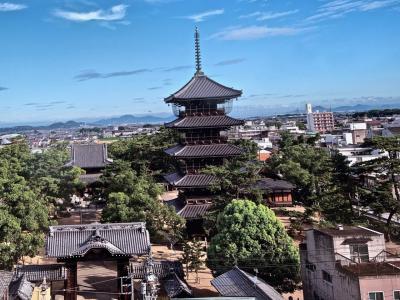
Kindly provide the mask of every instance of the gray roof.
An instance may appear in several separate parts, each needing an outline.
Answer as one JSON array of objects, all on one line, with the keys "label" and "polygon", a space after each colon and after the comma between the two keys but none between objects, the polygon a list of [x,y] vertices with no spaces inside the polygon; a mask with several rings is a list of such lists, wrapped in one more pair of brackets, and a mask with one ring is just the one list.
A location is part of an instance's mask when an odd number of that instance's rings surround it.
[{"label": "gray roof", "polygon": [[207,212],[212,206],[212,204],[210,203],[203,203],[199,204],[186,204],[181,210],[177,212],[180,216],[188,220],[192,219],[193,220],[198,219],[202,219]]},{"label": "gray roof", "polygon": [[192,292],[187,283],[175,273],[170,273],[167,277],[162,280],[162,284],[167,294],[170,298],[178,296],[191,296]]},{"label": "gray roof", "polygon": [[276,190],[293,190],[295,186],[291,183],[287,181],[283,180],[278,180],[270,178],[263,178],[259,180],[258,180],[255,186],[260,189],[263,190],[273,191]]},{"label": "gray roof", "polygon": [[283,298],[274,288],[269,285],[264,281],[242,270],[235,266],[234,268],[227,272],[213,279],[211,283],[217,290],[222,296],[229,297],[254,297],[258,300],[283,300]]},{"label": "gray roof", "polygon": [[215,116],[189,116],[182,118],[177,119],[164,125],[168,128],[176,128],[180,129],[191,128],[210,128],[221,127],[223,128],[233,126],[237,126],[241,125],[245,122],[242,120],[235,119],[225,115],[219,115]]},{"label": "gray roof", "polygon": [[[159,279],[163,279],[173,272],[177,274],[180,278],[184,278],[184,272],[183,267],[181,262],[177,261],[168,261],[164,260],[162,261],[153,261],[153,267],[154,273]],[[145,276],[146,266],[145,262],[141,263],[137,262],[130,263],[130,268],[129,273],[135,279],[143,279]]]},{"label": "gray roof", "polygon": [[10,284],[9,289],[9,294],[11,299],[27,300],[31,300],[33,291],[33,286],[27,279],[25,275],[22,275],[18,277],[14,276],[14,277]]},{"label": "gray roof", "polygon": [[376,236],[380,236],[384,234],[361,226],[343,226],[343,228],[342,229],[332,228],[318,228],[312,229],[318,232],[321,232],[325,234],[333,237],[337,236],[344,237],[355,237]]},{"label": "gray roof", "polygon": [[242,149],[234,145],[230,144],[211,144],[207,145],[178,145],[168,149],[164,151],[169,155],[177,157],[187,158],[194,157],[216,157],[237,156],[242,154]]},{"label": "gray roof", "polygon": [[92,249],[105,249],[109,252],[111,256],[130,256],[148,254],[150,247],[150,240],[148,232],[146,229],[145,223],[141,222],[135,223],[92,224],[82,225],[71,225],[51,226],[46,241],[46,255],[49,257],[63,258],[76,257],[83,257]]},{"label": "gray roof", "polygon": [[107,148],[107,144],[73,144],[71,150],[71,161],[66,166],[77,166],[84,169],[87,168],[103,168],[113,160],[108,158]]},{"label": "gray roof", "polygon": [[7,299],[8,297],[8,293],[9,287],[13,277],[13,273],[8,271],[0,271],[0,300],[5,299],[3,298]]},{"label": "gray roof", "polygon": [[175,187],[180,188],[207,187],[211,185],[212,185],[216,178],[212,175],[206,174],[190,174],[182,175],[178,173],[173,173],[165,176],[164,177],[167,182],[171,185]]},{"label": "gray roof", "polygon": [[66,279],[66,270],[63,264],[50,264],[48,265],[17,265],[15,271],[16,276],[25,275],[28,281],[33,282],[42,282],[45,277],[47,281],[62,281]]},{"label": "gray roof", "polygon": [[181,101],[194,100],[226,100],[240,97],[242,95],[242,91],[227,87],[221,84],[220,84],[204,75],[195,75],[189,82],[178,91],[168,97],[164,99],[166,103],[177,102]]}]

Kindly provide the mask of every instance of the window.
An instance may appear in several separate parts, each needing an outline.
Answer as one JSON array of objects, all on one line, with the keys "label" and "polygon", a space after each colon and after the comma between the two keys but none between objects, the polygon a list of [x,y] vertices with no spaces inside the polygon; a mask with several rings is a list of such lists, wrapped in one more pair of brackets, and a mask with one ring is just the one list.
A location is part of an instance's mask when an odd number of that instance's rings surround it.
[{"label": "window", "polygon": [[383,292],[371,292],[367,295],[369,296],[368,299],[371,300],[384,300],[384,296]]},{"label": "window", "polygon": [[311,271],[314,272],[316,270],[316,266],[308,261],[306,261],[306,268]]},{"label": "window", "polygon": [[393,294],[393,299],[396,300],[400,300],[400,291],[394,291]]},{"label": "window", "polygon": [[368,246],[367,244],[352,244],[354,245],[350,245],[350,259],[356,262],[367,262],[369,261]]},{"label": "window", "polygon": [[323,270],[322,272],[323,278],[323,280],[327,282],[332,283],[332,276],[327,272]]}]

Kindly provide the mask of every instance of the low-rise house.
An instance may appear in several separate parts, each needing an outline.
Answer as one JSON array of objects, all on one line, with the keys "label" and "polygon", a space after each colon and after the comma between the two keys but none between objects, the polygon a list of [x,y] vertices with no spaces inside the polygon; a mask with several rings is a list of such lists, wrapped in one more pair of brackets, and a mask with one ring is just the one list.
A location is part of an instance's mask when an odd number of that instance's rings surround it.
[{"label": "low-rise house", "polygon": [[313,229],[306,231],[305,241],[300,245],[301,267],[301,273],[303,285],[304,299],[311,300],[334,300],[338,299],[345,300],[377,300],[400,299],[400,258],[387,252],[385,248],[384,234],[361,226],[354,227],[346,226],[339,226],[335,229]]}]

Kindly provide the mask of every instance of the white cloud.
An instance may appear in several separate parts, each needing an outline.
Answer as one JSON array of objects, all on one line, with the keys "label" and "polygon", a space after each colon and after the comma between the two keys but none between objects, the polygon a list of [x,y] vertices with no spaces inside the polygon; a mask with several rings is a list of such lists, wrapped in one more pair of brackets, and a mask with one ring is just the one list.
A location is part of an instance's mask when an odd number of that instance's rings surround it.
[{"label": "white cloud", "polygon": [[315,14],[307,18],[306,21],[310,21],[314,22],[341,17],[353,12],[359,12],[370,11],[396,5],[400,3],[400,0],[331,0],[320,7]]},{"label": "white cloud", "polygon": [[211,10],[188,16],[184,17],[191,20],[197,23],[197,22],[201,22],[205,20],[207,18],[211,16],[221,15],[224,13],[224,9],[218,9],[214,10]]},{"label": "white cloud", "polygon": [[218,32],[211,36],[211,38],[215,38],[223,40],[250,40],[259,39],[267,37],[281,36],[285,36],[296,35],[309,29],[307,28],[281,27],[254,26],[253,26],[247,27],[234,27],[228,28],[219,32]]},{"label": "white cloud", "polygon": [[6,2],[4,3],[0,3],[0,12],[16,11],[26,9],[27,7],[27,6],[22,4],[18,4]]},{"label": "white cloud", "polygon": [[120,4],[120,5],[116,5],[112,7],[108,10],[99,10],[87,12],[77,12],[61,10],[56,10],[54,13],[55,16],[68,20],[77,22],[98,21],[118,21],[124,19],[128,5]]},{"label": "white cloud", "polygon": [[298,10],[289,10],[291,11],[277,12],[262,12],[258,11],[250,14],[240,16],[239,18],[250,18],[257,17],[255,18],[259,21],[262,21],[274,19],[283,17],[291,15],[298,13]]}]

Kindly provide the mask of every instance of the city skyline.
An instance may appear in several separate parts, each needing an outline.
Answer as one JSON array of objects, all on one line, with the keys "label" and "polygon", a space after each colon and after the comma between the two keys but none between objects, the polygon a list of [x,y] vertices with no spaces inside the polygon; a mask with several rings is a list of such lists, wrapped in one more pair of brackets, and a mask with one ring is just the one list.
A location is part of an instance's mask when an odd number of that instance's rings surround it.
[{"label": "city skyline", "polygon": [[195,72],[193,35],[195,26],[200,27],[203,68],[206,74],[225,85],[243,89],[244,95],[236,105],[243,113],[252,107],[268,110],[300,109],[307,102],[328,106],[380,103],[399,103],[400,31],[400,0],[358,1],[339,0],[327,1],[271,1],[255,0],[220,1],[172,0],[88,1],[0,1],[0,31],[4,42],[0,50],[0,109],[3,113],[0,123],[8,123],[62,120],[130,114],[138,115],[167,113],[171,110],[162,100],[188,81]]}]

